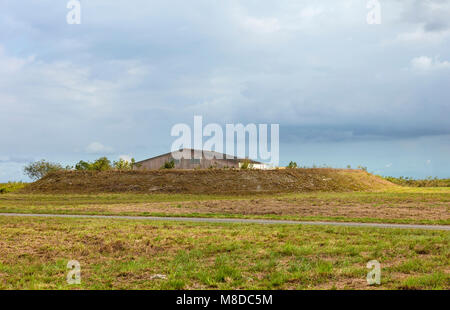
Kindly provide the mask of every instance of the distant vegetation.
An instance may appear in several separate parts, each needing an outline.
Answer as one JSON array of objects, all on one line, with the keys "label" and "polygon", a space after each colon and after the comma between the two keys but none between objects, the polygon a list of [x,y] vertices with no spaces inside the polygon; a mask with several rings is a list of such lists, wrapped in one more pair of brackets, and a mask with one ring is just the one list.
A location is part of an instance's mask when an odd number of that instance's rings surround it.
[{"label": "distant vegetation", "polygon": [[388,176],[390,177],[383,177],[387,180],[395,184],[396,184],[404,186],[417,187],[450,187],[450,179],[440,179],[436,177],[435,178],[429,177],[425,179],[416,179],[408,177],[398,177],[398,178]]},{"label": "distant vegetation", "polygon": [[91,163],[91,162],[80,161],[75,167],[75,170],[82,171],[98,171],[121,170],[132,170],[135,163],[134,157],[129,161],[122,159],[118,161],[114,161],[111,165],[111,161],[106,157],[102,157]]},{"label": "distant vegetation", "polygon": [[250,161],[251,160],[245,159],[242,163],[240,167],[240,169],[246,170],[249,169],[253,168],[252,167],[252,165]]},{"label": "distant vegetation", "polygon": [[38,161],[33,163],[31,163],[24,168],[24,173],[31,178],[31,179],[36,180],[40,179],[49,173],[55,171],[63,170],[64,169],[60,164],[56,163],[49,162],[43,159],[43,160]]},{"label": "distant vegetation", "polygon": [[39,161],[28,164],[24,169],[24,173],[33,180],[37,180],[42,178],[48,174],[52,172],[66,170],[89,171],[102,171],[117,170],[121,171],[126,170],[132,170],[135,163],[134,157],[129,161],[122,159],[112,162],[106,157],[102,157],[92,162],[80,160],[74,167],[70,166],[63,167],[60,163],[54,163],[44,160],[45,159]]},{"label": "distant vegetation", "polygon": [[291,160],[287,167],[288,168],[297,168],[298,166],[296,162],[292,161]]}]

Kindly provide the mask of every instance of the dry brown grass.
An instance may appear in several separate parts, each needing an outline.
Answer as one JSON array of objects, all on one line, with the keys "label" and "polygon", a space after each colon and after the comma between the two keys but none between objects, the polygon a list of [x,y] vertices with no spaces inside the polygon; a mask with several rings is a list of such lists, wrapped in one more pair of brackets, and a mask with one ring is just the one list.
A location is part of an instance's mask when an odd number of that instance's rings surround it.
[{"label": "dry brown grass", "polygon": [[450,221],[450,191],[440,191],[436,192],[430,189],[417,189],[413,192],[399,192],[395,191],[373,192],[321,192],[290,194],[252,195],[203,195],[181,194],[136,194],[132,193],[79,195],[75,194],[53,194],[45,195],[23,194],[0,195],[0,212],[7,213],[43,213],[76,214],[171,216],[267,218],[276,219],[349,221],[368,222],[448,225]]},{"label": "dry brown grass", "polygon": [[33,193],[113,193],[120,192],[143,193],[179,193],[202,194],[255,194],[303,192],[321,191],[334,192],[357,191],[369,191],[385,189],[395,185],[383,179],[360,170],[318,168],[316,169],[291,169],[262,171],[258,170],[227,170],[223,169],[191,170],[124,171],[90,172],[80,171],[66,171],[53,173],[25,188],[22,192]]},{"label": "dry brown grass", "polygon": [[450,207],[449,203],[443,202],[435,202],[432,206],[428,203],[406,202],[397,204],[383,205],[376,205],[369,203],[343,203],[338,201],[332,202],[316,202],[312,204],[308,201],[300,199],[279,199],[264,199],[216,201],[193,201],[177,203],[153,203],[102,205],[92,205],[80,206],[71,210],[75,211],[98,212],[111,214],[130,213],[163,213],[175,215],[192,214],[192,213],[207,214],[252,215],[267,215],[290,216],[306,217],[310,216],[360,218],[403,219],[450,220]]}]

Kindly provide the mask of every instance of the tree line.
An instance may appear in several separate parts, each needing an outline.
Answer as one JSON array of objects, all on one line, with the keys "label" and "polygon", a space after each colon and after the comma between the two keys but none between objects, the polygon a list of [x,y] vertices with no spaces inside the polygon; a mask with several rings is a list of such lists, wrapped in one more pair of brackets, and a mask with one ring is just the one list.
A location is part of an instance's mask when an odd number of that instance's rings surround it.
[{"label": "tree line", "polygon": [[86,171],[98,171],[119,170],[121,171],[132,170],[135,165],[135,159],[133,158],[129,161],[122,159],[115,161],[111,162],[107,157],[102,157],[92,162],[80,160],[75,166],[69,166],[63,167],[61,164],[47,161],[43,159],[42,160],[31,163],[24,167],[24,173],[29,177],[34,180],[41,179],[49,173],[57,171],[67,170]]}]

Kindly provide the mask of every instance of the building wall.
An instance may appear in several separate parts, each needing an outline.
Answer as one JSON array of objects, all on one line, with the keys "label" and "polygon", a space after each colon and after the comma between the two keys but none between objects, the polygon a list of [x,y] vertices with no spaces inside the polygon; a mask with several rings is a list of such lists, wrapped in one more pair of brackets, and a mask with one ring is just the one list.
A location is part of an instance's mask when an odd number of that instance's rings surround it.
[{"label": "building wall", "polygon": [[[211,167],[220,168],[226,168],[224,167],[233,168],[239,168],[239,160],[233,159],[215,159],[217,158],[209,159],[204,158],[200,159],[185,159],[183,158],[179,160],[175,160],[175,168],[180,169],[192,169],[199,168],[206,169]],[[170,162],[173,158],[171,154],[166,154],[154,158],[143,161],[138,163],[140,165],[137,169],[149,170],[160,169],[166,162]]]}]

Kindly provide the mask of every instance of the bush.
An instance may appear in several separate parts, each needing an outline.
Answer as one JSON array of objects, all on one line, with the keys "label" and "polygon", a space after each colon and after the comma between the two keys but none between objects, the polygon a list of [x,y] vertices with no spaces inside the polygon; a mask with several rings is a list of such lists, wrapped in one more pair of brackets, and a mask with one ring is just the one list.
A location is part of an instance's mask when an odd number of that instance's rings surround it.
[{"label": "bush", "polygon": [[91,170],[91,163],[87,162],[81,160],[80,162],[75,165],[75,169],[78,170],[82,171],[85,170]]},{"label": "bush", "polygon": [[173,160],[169,161],[166,161],[162,167],[162,169],[171,169],[175,168],[175,161]]},{"label": "bush", "polygon": [[90,162],[80,161],[75,167],[76,170],[85,171],[104,171],[111,170],[112,168],[111,162],[108,158],[104,157],[101,157],[92,163]]},{"label": "bush", "polygon": [[114,168],[118,170],[132,170],[135,165],[135,159],[133,158],[132,157],[131,161],[127,161],[123,159],[118,160],[120,161],[115,161],[113,164]]},{"label": "bush", "polygon": [[111,162],[108,158],[104,157],[102,157],[98,159],[92,164],[92,170],[99,171],[104,171],[111,170],[112,168]]},{"label": "bush", "polygon": [[297,168],[298,167],[296,162],[292,161],[290,161],[290,162],[287,167],[288,168],[292,168],[290,169],[294,168]]},{"label": "bush", "polygon": [[31,163],[24,168],[24,173],[32,179],[35,180],[41,179],[49,173],[55,171],[64,170],[64,169],[60,164],[48,162],[43,159],[43,160],[32,163]]},{"label": "bush", "polygon": [[248,159],[245,159],[243,163],[241,164],[240,169],[245,169],[243,170],[250,169],[252,168],[252,165]]},{"label": "bush", "polygon": [[363,171],[367,172],[367,167],[360,165],[359,164],[357,168]]}]

